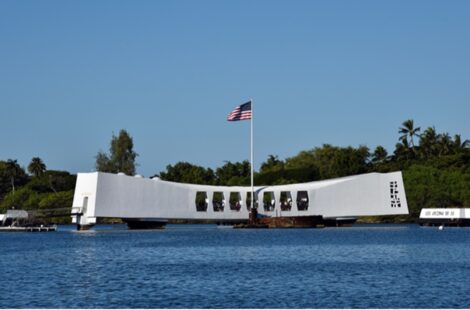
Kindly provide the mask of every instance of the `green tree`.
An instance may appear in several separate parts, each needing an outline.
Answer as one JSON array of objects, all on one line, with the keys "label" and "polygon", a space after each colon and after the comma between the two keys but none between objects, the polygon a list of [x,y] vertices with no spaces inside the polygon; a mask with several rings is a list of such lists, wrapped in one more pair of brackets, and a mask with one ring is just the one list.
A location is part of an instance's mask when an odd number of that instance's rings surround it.
[{"label": "green tree", "polygon": [[43,174],[46,170],[46,166],[40,157],[33,157],[31,161],[28,166],[28,172],[37,177]]},{"label": "green tree", "polygon": [[15,185],[21,185],[25,183],[27,179],[26,173],[25,173],[24,169],[20,167],[16,160],[8,159],[5,165],[5,172],[10,181],[11,187],[12,192],[15,192]]},{"label": "green tree", "polygon": [[245,161],[233,163],[229,161],[225,161],[224,166],[217,168],[215,173],[216,177],[216,183],[219,185],[226,185],[230,186],[243,185],[249,185],[251,176],[251,169],[249,161],[245,160]]},{"label": "green tree", "polygon": [[[43,194],[39,203],[39,209],[40,213],[45,212],[44,214],[47,214],[47,221],[54,223],[70,223],[71,219],[69,215],[64,215],[64,213],[67,214],[67,213],[64,209],[66,210],[71,207],[73,203],[73,199],[74,191],[72,190],[70,191],[64,191],[52,193]],[[42,211],[46,209],[48,211]]]},{"label": "green tree", "polygon": [[133,149],[133,139],[126,130],[120,130],[118,137],[113,134],[110,146],[109,155],[100,151],[96,157],[96,167],[97,171],[115,173],[122,172],[128,175],[134,175],[136,165],[135,160],[138,155]]},{"label": "green tree", "polygon": [[307,151],[293,160],[291,159],[289,167],[286,167],[286,162],[277,158],[279,156],[269,155],[266,161],[262,163],[259,173],[255,173],[255,183],[261,185],[276,185],[298,183],[304,180],[309,181],[317,178],[317,171],[316,167],[309,167],[308,165],[302,166],[302,161],[308,162],[308,158],[307,160],[298,157],[300,157],[304,155],[308,157],[309,155]]},{"label": "green tree", "polygon": [[[334,178],[363,173],[368,171],[369,167],[369,159],[370,155],[368,147],[364,146],[359,146],[358,148],[348,147],[336,147],[325,143],[322,147],[318,147],[307,151],[301,151],[298,155],[286,159],[285,170],[283,177],[288,180],[293,179],[302,182],[312,181],[322,179]],[[289,173],[295,171],[294,175]]]},{"label": "green tree", "polygon": [[387,158],[388,154],[385,148],[384,147],[379,145],[380,146],[377,146],[372,155],[372,161],[374,164],[383,163]]},{"label": "green tree", "polygon": [[209,168],[207,169],[203,167],[191,164],[187,162],[179,162],[174,165],[168,165],[165,171],[160,172],[159,177],[163,180],[175,182],[195,184],[204,184],[209,185],[215,183],[215,175],[212,169]]},{"label": "green tree", "polygon": [[269,171],[280,170],[284,168],[284,162],[278,159],[278,156],[270,155],[269,155],[267,160],[261,164],[260,171],[260,172]]},{"label": "green tree", "polygon": [[443,133],[438,136],[437,146],[439,151],[439,156],[446,155],[450,155],[453,151],[453,142],[451,136],[447,133]]},{"label": "green tree", "polygon": [[49,193],[44,195],[39,204],[39,208],[42,209],[62,209],[71,207],[73,202],[73,198],[74,192],[72,191],[60,191],[62,192],[53,193]]},{"label": "green tree", "polygon": [[409,145],[408,139],[404,139],[400,142],[402,143],[397,143],[395,146],[395,152],[394,150],[393,160],[400,162],[407,161],[414,158],[414,154],[412,150]]},{"label": "green tree", "polygon": [[66,191],[72,190],[75,188],[76,180],[76,175],[73,175],[66,171],[62,171],[48,170],[41,175],[37,177],[31,179],[26,186],[36,192],[40,193],[44,193]]},{"label": "green tree", "polygon": [[411,217],[417,218],[422,208],[435,208],[458,207],[468,207],[470,202],[470,173],[465,172],[453,169],[441,169],[421,164],[413,165],[406,169],[403,174],[408,204]]},{"label": "green tree", "polygon": [[[311,162],[308,166],[318,167],[319,175],[320,179],[326,179],[358,174],[366,172],[368,168],[369,150],[366,146],[359,146],[358,148],[348,147],[336,147],[325,143],[321,148],[316,148],[310,152]],[[288,164],[292,161],[288,158]]]},{"label": "green tree", "polygon": [[420,127],[415,128],[414,126],[414,122],[412,119],[408,119],[410,120],[407,120],[402,123],[402,127],[399,128],[399,133],[403,135],[401,137],[400,135],[400,140],[404,141],[404,140],[408,141],[408,137],[410,139],[409,142],[412,149],[414,148],[414,142],[413,138],[416,136],[420,136],[418,134],[420,130]]},{"label": "green tree", "polygon": [[419,152],[421,156],[421,158],[426,159],[438,155],[437,144],[438,139],[438,135],[434,127],[429,127],[420,135],[419,146]]},{"label": "green tree", "polygon": [[37,207],[38,198],[38,194],[27,188],[23,187],[13,192],[13,191],[7,194],[0,205],[0,213],[4,213],[6,210],[14,208],[17,209],[32,209],[36,206]]},{"label": "green tree", "polygon": [[470,140],[467,139],[463,141],[460,134],[455,134],[457,135],[454,135],[453,143],[453,147],[456,153],[464,152],[465,151],[469,149],[470,145]]},{"label": "green tree", "polygon": [[[292,181],[288,183],[307,182],[312,181],[320,179],[320,174],[318,161],[316,155],[316,148],[311,150],[305,150],[300,152],[296,155],[285,160],[285,166],[284,174],[279,176],[283,179]],[[272,181],[267,184],[274,184],[277,182],[278,178],[275,177],[276,171],[270,173],[275,175],[271,177]]]},{"label": "green tree", "polygon": [[333,160],[333,166],[331,167],[330,176],[326,176],[323,178],[340,177],[359,174],[367,172],[368,168],[369,158],[370,155],[369,150],[366,146],[360,146],[357,148],[350,147],[344,148],[338,148],[334,155]]}]

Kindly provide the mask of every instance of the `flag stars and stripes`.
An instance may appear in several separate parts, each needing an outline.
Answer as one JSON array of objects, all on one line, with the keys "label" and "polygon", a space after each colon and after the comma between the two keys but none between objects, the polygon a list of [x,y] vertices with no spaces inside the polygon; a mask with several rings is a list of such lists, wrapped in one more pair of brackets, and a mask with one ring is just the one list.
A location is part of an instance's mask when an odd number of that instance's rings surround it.
[{"label": "flag stars and stripes", "polygon": [[251,120],[252,116],[251,101],[248,102],[236,107],[227,117],[227,120],[230,121]]}]

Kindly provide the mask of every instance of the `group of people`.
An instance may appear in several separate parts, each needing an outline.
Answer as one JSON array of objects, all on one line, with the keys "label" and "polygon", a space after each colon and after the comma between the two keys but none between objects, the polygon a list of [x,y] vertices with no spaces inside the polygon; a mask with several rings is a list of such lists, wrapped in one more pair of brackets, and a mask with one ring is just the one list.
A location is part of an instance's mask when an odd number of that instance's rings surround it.
[{"label": "group of people", "polygon": [[293,203],[291,198],[289,198],[286,200],[281,201],[281,211],[290,211],[292,207],[292,205]]}]

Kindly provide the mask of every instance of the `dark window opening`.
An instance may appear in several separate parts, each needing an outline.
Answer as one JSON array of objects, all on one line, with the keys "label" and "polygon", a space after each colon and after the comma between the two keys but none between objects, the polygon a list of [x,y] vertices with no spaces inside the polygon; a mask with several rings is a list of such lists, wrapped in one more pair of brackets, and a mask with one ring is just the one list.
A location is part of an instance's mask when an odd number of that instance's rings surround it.
[{"label": "dark window opening", "polygon": [[297,207],[299,211],[303,211],[308,209],[309,204],[309,200],[307,191],[298,191],[297,194]]},{"label": "dark window opening", "polygon": [[[247,210],[249,211],[251,210],[252,194],[251,192],[248,192],[246,198],[247,196],[246,201]],[[255,208],[259,207],[258,206],[258,196],[256,192],[255,193]]]},{"label": "dark window opening", "polygon": [[272,192],[264,192],[263,195],[263,207],[265,211],[273,211],[275,208],[275,200],[274,193]]},{"label": "dark window opening", "polygon": [[240,211],[242,205],[242,201],[241,196],[239,192],[231,192],[230,195],[229,200],[230,210],[239,211]]},{"label": "dark window opening", "polygon": [[285,191],[280,193],[280,205],[281,211],[291,211],[293,203],[292,197],[290,192],[289,191]]},{"label": "dark window opening", "polygon": [[223,192],[214,192],[213,197],[212,204],[213,202],[213,210],[216,212],[222,212],[224,211],[225,203],[225,198]]},{"label": "dark window opening", "polygon": [[196,206],[196,210],[199,212],[205,212],[207,211],[208,203],[207,193],[205,192],[197,192],[196,195],[195,202]]}]

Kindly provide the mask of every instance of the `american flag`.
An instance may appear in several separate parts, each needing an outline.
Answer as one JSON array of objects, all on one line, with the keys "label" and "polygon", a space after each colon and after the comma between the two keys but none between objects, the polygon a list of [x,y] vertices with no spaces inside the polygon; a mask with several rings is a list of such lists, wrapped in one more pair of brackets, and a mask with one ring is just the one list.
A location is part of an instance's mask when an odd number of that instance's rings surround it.
[{"label": "american flag", "polygon": [[229,121],[233,121],[248,120],[252,118],[251,101],[250,101],[238,106],[228,115],[227,120]]}]

